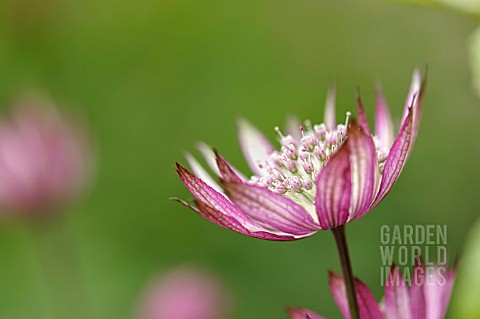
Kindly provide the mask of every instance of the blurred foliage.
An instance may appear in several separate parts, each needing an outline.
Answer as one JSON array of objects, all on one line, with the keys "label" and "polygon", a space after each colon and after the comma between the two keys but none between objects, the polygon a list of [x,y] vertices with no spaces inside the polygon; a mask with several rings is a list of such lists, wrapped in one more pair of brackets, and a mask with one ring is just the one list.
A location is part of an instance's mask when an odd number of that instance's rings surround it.
[{"label": "blurred foliage", "polygon": [[477,298],[480,296],[480,275],[478,271],[480,263],[480,219],[475,224],[471,229],[468,235],[465,250],[461,258],[461,262],[459,267],[457,281],[457,287],[452,306],[452,318],[460,318],[471,319],[480,318],[480,305]]},{"label": "blurred foliage", "polygon": [[480,97],[480,27],[478,27],[475,32],[471,36],[469,45],[471,66],[472,68],[472,79],[474,88]]},{"label": "blurred foliage", "polygon": [[[171,196],[189,196],[177,178],[172,165],[175,160],[182,161],[183,151],[194,149],[197,139],[214,145],[239,168],[246,170],[235,137],[234,120],[239,115],[244,115],[274,139],[273,126],[282,124],[289,112],[316,122],[321,119],[326,91],[333,78],[338,84],[338,117],[355,107],[355,87],[361,87],[368,114],[372,120],[375,82],[381,80],[394,117],[399,119],[413,68],[428,63],[430,72],[421,130],[413,153],[399,181],[385,201],[365,218],[347,226],[355,272],[380,298],[380,226],[384,224],[448,224],[448,248],[452,259],[460,252],[466,232],[478,215],[478,196],[480,148],[475,137],[480,133],[478,100],[470,88],[470,69],[466,44],[476,22],[444,11],[384,2],[344,0],[177,1],[9,0],[0,2],[0,102],[4,109],[16,94],[27,88],[43,87],[58,101],[86,115],[97,139],[99,160],[97,181],[88,199],[72,208],[66,225],[77,244],[92,318],[131,318],[139,295],[151,274],[185,261],[211,268],[228,281],[235,294],[236,306],[233,318],[282,318],[285,304],[308,307],[330,318],[340,317],[327,288],[327,268],[339,270],[332,234],[325,232],[305,240],[292,243],[275,243],[246,238],[212,225],[167,198]],[[29,232],[20,225],[4,225],[0,228],[0,249],[2,256],[0,273],[0,318],[49,318],[48,296]]]},{"label": "blurred foliage", "polygon": [[386,0],[389,1],[393,1],[414,4],[430,7],[442,7],[457,10],[466,13],[470,14],[474,16],[480,17],[480,2],[477,0]]}]

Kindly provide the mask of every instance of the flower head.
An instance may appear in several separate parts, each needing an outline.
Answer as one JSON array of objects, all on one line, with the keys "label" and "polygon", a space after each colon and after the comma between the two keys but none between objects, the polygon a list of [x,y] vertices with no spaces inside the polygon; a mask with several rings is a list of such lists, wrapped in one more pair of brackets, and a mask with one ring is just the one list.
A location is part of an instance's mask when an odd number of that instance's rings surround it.
[{"label": "flower head", "polygon": [[140,306],[140,312],[137,318],[140,319],[226,319],[227,301],[220,283],[214,276],[198,269],[185,267],[176,269],[160,279],[156,279],[148,289]]},{"label": "flower head", "polygon": [[[456,269],[449,270],[444,266],[426,267],[418,261],[414,268],[410,287],[405,282],[398,267],[392,266],[385,288],[385,294],[384,301],[377,303],[369,288],[361,281],[355,277],[355,286],[361,319],[444,319],[447,310],[455,278]],[[332,295],[343,317],[349,319],[350,315],[346,290],[343,278],[330,271],[329,278],[329,284]],[[324,318],[307,309],[292,308],[288,310],[291,319],[302,319],[306,318],[319,319]]]},{"label": "flower head", "polygon": [[358,96],[357,119],[350,119],[350,112],[342,124],[336,124],[334,95],[331,90],[327,99],[324,123],[313,125],[307,120],[304,125],[289,125],[289,134],[284,134],[276,127],[280,147],[276,150],[265,136],[244,119],[238,122],[240,145],[248,164],[254,175],[248,178],[241,174],[216,151],[210,152],[202,143],[201,150],[213,171],[221,178],[219,185],[191,155],[186,154],[193,173],[177,163],[177,172],[187,189],[195,196],[194,205],[178,200],[212,222],[249,236],[272,240],[293,240],[306,237],[317,231],[336,228],[361,217],[376,206],[387,194],[399,176],[411,151],[417,134],[420,118],[422,97],[426,79],[416,70],[407,98],[400,130],[394,140],[392,121],[381,93],[377,94],[375,125],[375,133],[371,132],[362,103]]},{"label": "flower head", "polygon": [[12,110],[12,117],[0,120],[0,207],[1,213],[9,212],[30,215],[40,215],[57,211],[59,207],[69,201],[81,191],[89,175],[91,161],[88,140],[84,131],[79,123],[75,123],[64,118],[51,106],[37,99],[20,101]]}]

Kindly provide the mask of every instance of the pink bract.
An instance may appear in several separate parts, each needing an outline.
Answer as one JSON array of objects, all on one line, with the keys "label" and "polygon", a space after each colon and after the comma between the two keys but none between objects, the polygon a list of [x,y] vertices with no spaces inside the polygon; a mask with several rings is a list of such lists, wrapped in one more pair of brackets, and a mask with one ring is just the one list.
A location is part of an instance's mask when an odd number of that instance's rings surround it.
[{"label": "pink bract", "polygon": [[422,100],[426,79],[419,71],[415,71],[410,90],[407,97],[400,129],[395,139],[391,118],[382,94],[378,92],[376,105],[375,132],[370,129],[362,103],[358,97],[357,120],[351,120],[348,112],[345,124],[336,124],[334,94],[329,92],[325,113],[325,123],[313,125],[308,121],[301,125],[290,119],[286,136],[276,127],[281,147],[277,150],[260,131],[244,119],[238,121],[240,146],[254,175],[249,178],[240,173],[215,150],[210,150],[201,143],[200,150],[211,169],[219,178],[219,183],[202,167],[192,155],[186,154],[192,173],[177,162],[177,173],[187,189],[196,197],[192,203],[176,199],[213,223],[248,236],[269,240],[287,241],[305,238],[320,230],[333,229],[360,218],[375,207],[388,193],[398,178],[410,154],[417,135],[420,120]]}]

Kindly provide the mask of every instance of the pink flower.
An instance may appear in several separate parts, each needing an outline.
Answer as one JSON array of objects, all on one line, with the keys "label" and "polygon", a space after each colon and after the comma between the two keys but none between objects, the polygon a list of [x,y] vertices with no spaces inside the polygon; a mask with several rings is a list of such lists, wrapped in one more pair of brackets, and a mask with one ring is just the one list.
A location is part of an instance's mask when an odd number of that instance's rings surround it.
[{"label": "pink flower", "polygon": [[42,215],[46,213],[53,213],[79,194],[89,176],[91,165],[91,153],[85,133],[80,125],[64,118],[51,106],[37,100],[22,101],[13,108],[11,118],[0,120],[0,209],[2,213],[17,213],[29,215]]},{"label": "pink flower", "polygon": [[186,155],[193,173],[177,163],[177,173],[186,187],[195,197],[193,204],[176,199],[213,223],[245,235],[270,240],[295,240],[309,236],[320,230],[333,229],[360,218],[375,207],[388,193],[399,176],[412,149],[418,130],[420,120],[422,96],[426,80],[416,70],[406,102],[400,130],[394,140],[393,126],[388,110],[380,92],[377,98],[374,136],[370,130],[362,103],[358,97],[357,121],[347,119],[345,124],[336,124],[334,95],[330,91],[325,114],[325,123],[313,125],[307,120],[304,125],[288,125],[299,128],[296,132],[290,128],[290,134],[283,135],[277,127],[281,147],[277,151],[263,134],[245,120],[239,120],[239,137],[241,148],[254,175],[248,178],[241,174],[216,151],[211,152],[202,145],[201,150],[209,166],[220,178],[219,185],[191,155]]},{"label": "pink flower", "polygon": [[179,268],[168,274],[165,277],[155,280],[147,291],[140,307],[139,319],[225,319],[227,310],[227,301],[223,290],[218,280],[211,275],[197,269],[185,268]]},{"label": "pink flower", "polygon": [[[390,275],[385,286],[385,298],[381,305],[377,303],[373,295],[367,286],[356,277],[355,282],[355,287],[361,319],[444,319],[447,310],[455,278],[456,270],[448,270],[444,267],[426,267],[418,262],[414,269],[410,288],[406,283],[399,271],[398,267],[392,266]],[[345,285],[342,277],[330,271],[329,278],[330,290],[334,299],[344,318],[349,319],[350,315]],[[293,308],[288,310],[291,319],[324,319],[320,316],[307,309]]]}]

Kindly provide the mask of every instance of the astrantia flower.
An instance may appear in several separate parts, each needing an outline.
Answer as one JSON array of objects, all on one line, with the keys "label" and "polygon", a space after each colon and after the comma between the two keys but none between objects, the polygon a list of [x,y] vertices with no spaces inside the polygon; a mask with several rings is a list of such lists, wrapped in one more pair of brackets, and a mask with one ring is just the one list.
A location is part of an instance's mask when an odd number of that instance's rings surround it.
[{"label": "astrantia flower", "polygon": [[31,215],[40,215],[54,213],[63,205],[79,194],[88,179],[91,166],[91,154],[88,139],[80,123],[68,120],[43,100],[37,98],[19,101],[13,108],[11,118],[0,119],[0,214],[9,213]]},{"label": "astrantia flower", "polygon": [[146,292],[141,302],[139,312],[137,319],[223,319],[227,318],[228,298],[224,295],[226,293],[218,279],[214,276],[201,270],[189,267],[183,267],[174,270],[165,276],[158,279],[154,280]]},{"label": "astrantia flower", "polygon": [[[368,287],[356,277],[355,286],[361,319],[444,319],[448,307],[456,273],[455,269],[449,270],[445,267],[426,267],[418,262],[414,269],[410,288],[405,282],[397,267],[392,266],[385,288],[385,300],[378,304]],[[343,317],[349,319],[350,315],[345,286],[343,278],[330,271],[329,278],[329,284],[332,295]],[[292,308],[288,309],[291,319],[321,319],[325,318],[307,309]]]},{"label": "astrantia flower", "polygon": [[177,172],[186,187],[196,198],[193,205],[184,201],[178,200],[215,224],[249,236],[271,240],[293,240],[306,237],[319,230],[334,229],[361,217],[376,206],[390,190],[400,174],[411,151],[416,137],[420,120],[422,96],[426,79],[416,70],[407,99],[400,129],[395,140],[390,115],[380,92],[377,97],[374,135],[370,130],[362,103],[358,97],[357,120],[347,120],[342,124],[336,124],[334,95],[330,94],[327,100],[325,123],[313,125],[308,121],[285,135],[277,128],[280,145],[277,151],[266,137],[245,120],[239,120],[239,137],[241,148],[254,175],[247,178],[236,170],[217,152],[213,155],[202,147],[203,153],[214,172],[221,177],[219,184],[205,171],[191,155],[186,154],[193,173],[177,163]]}]

